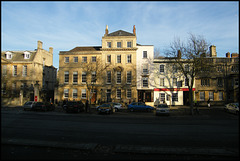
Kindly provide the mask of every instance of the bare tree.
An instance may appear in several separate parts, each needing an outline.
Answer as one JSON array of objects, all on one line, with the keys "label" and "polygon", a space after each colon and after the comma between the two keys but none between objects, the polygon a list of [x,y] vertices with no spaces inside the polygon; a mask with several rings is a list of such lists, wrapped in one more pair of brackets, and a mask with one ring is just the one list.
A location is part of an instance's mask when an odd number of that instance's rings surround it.
[{"label": "bare tree", "polygon": [[205,65],[205,63],[202,58],[206,55],[208,48],[209,44],[205,39],[204,37],[199,35],[197,36],[191,33],[189,35],[188,41],[185,43],[180,40],[180,38],[175,38],[173,42],[170,46],[170,49],[166,51],[166,55],[169,57],[173,57],[175,61],[174,65],[175,64],[179,72],[185,76],[185,78],[189,80],[188,82],[189,96],[190,109],[192,116],[193,114],[193,90],[194,80],[196,76],[196,75],[200,74],[200,73],[202,69]]}]

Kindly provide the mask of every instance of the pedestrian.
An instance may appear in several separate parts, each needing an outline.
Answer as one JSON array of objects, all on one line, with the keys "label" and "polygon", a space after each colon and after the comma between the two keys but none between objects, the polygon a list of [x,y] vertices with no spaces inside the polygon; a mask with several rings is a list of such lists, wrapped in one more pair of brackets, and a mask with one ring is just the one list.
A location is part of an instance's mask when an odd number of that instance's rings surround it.
[{"label": "pedestrian", "polygon": [[85,107],[85,112],[88,112],[88,100],[86,100]]},{"label": "pedestrian", "polygon": [[210,107],[210,97],[207,102],[209,109]]}]

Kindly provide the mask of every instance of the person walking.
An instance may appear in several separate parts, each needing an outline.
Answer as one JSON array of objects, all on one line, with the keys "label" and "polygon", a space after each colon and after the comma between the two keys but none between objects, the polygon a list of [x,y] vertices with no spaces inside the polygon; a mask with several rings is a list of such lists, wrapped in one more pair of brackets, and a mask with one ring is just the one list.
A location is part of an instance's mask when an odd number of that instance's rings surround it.
[{"label": "person walking", "polygon": [[85,112],[88,112],[88,100],[86,100],[85,107]]},{"label": "person walking", "polygon": [[207,102],[209,109],[210,107],[210,97]]}]

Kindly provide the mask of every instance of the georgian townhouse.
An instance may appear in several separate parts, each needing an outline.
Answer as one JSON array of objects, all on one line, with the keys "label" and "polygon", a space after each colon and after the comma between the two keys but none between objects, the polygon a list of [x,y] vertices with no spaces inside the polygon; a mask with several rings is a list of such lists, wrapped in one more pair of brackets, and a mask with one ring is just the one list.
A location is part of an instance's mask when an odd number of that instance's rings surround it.
[{"label": "georgian townhouse", "polygon": [[205,62],[207,62],[206,66],[201,69],[201,74],[197,75],[195,80],[196,82],[196,98],[200,105],[207,106],[207,102],[210,98],[210,100],[211,105],[223,105],[227,103],[235,102],[239,102],[239,54],[235,53],[232,53],[230,58],[230,52],[226,53],[226,57],[217,57],[216,46],[212,45],[211,47],[210,45],[210,55],[207,57],[203,58]]},{"label": "georgian townhouse", "polygon": [[[188,83],[190,83],[190,78],[185,78],[185,77],[179,70],[176,66],[177,65],[175,62],[175,58],[163,57],[162,58],[154,59],[154,72],[153,76],[154,82],[154,102],[165,103],[169,105],[189,105],[189,94]],[[190,67],[186,63],[184,66],[186,69]],[[195,82],[193,85],[193,92],[195,89]],[[183,65],[184,63],[185,59],[180,59],[183,61]]]},{"label": "georgian townhouse", "polygon": [[145,102],[146,104],[153,105],[154,91],[154,83],[153,74],[154,68],[153,64],[154,54],[154,46],[152,45],[143,45],[137,44],[137,49],[138,47],[137,54],[137,87],[138,97],[137,101],[140,102]]},{"label": "georgian townhouse", "polygon": [[56,82],[56,73],[57,69],[53,67],[53,49],[54,48],[50,47],[48,52],[42,48],[42,42],[38,40],[38,45],[36,50],[31,51],[25,50],[27,51],[5,51],[1,52],[1,82],[2,88],[1,92],[2,100],[1,100],[3,105],[23,105],[27,101],[35,101],[33,100],[42,101],[47,101],[51,98],[54,99],[53,96],[54,86]]},{"label": "georgian townhouse", "polygon": [[84,103],[87,99],[94,103],[97,101],[106,102],[114,101],[115,102],[130,102],[136,100],[137,96],[136,81],[136,53],[137,49],[136,44],[136,29],[134,25],[133,34],[122,30],[120,30],[110,33],[108,31],[108,26],[106,26],[105,33],[102,39],[102,46],[78,47],[68,51],[60,51],[59,56],[59,83],[58,92],[59,100],[82,100]]}]

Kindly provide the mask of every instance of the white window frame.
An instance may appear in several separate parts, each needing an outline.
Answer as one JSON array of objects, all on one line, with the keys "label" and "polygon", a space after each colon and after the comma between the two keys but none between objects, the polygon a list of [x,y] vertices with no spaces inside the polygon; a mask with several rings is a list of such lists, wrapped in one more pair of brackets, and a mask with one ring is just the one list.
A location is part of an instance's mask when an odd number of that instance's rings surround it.
[{"label": "white window frame", "polygon": [[117,42],[117,48],[122,48],[122,42],[120,41],[121,42]]},{"label": "white window frame", "polygon": [[111,48],[111,42],[107,42],[107,48]]},{"label": "white window frame", "polygon": [[[73,84],[78,84],[78,72],[77,71],[73,71]],[[76,81],[75,82],[75,80],[76,80]]]},{"label": "white window frame", "polygon": [[73,59],[74,63],[78,63],[78,57],[74,57]]},{"label": "white window frame", "polygon": [[148,66],[149,68],[148,64],[143,64],[142,67],[142,73],[145,74],[149,74]]},{"label": "white window frame", "polygon": [[214,92],[209,92],[209,97],[210,101],[213,101],[214,99]]},{"label": "white window frame", "polygon": [[148,58],[148,56],[147,51],[143,51],[143,58],[146,58],[144,59]]},{"label": "white window frame", "polygon": [[172,102],[178,102],[179,98],[178,100],[178,93],[172,93]]},{"label": "white window frame", "polygon": [[6,51],[6,59],[12,59],[12,53],[8,51],[7,53]]},{"label": "white window frame", "polygon": [[122,75],[121,71],[117,71],[116,74],[116,84],[121,84],[122,80],[121,79],[121,75]]},{"label": "white window frame", "polygon": [[165,86],[165,78],[160,78],[160,86]]},{"label": "white window frame", "polygon": [[[64,83],[67,84],[69,83],[69,71],[65,71],[64,74]],[[67,78],[67,76],[68,76],[68,77]],[[67,81],[66,82],[66,80],[67,80]]]},{"label": "white window frame", "polygon": [[[142,86],[143,88],[148,88],[149,85],[149,82],[148,82],[148,77],[144,77],[142,78]],[[147,83],[147,86],[146,86]],[[145,81],[146,81],[146,82]],[[145,82],[145,83],[144,83]]]},{"label": "white window frame", "polygon": [[69,98],[69,89],[64,89],[64,98]]},{"label": "white window frame", "polygon": [[121,63],[121,55],[117,55],[117,63]]},{"label": "white window frame", "polygon": [[27,65],[23,65],[23,67],[22,76],[25,77],[27,76]]},{"label": "white window frame", "polygon": [[82,99],[86,99],[87,97],[86,89],[82,89],[81,92],[81,97]]},{"label": "white window frame", "polygon": [[17,75],[17,65],[13,65],[13,76],[16,77]]},{"label": "white window frame", "polygon": [[127,48],[131,48],[132,47],[132,43],[133,42],[129,41],[127,43]]},{"label": "white window frame", "polygon": [[132,95],[132,93],[131,89],[127,89],[126,93],[127,92],[126,94],[127,98],[127,99],[131,99]]},{"label": "white window frame", "polygon": [[106,82],[107,80],[106,84],[111,84],[111,71],[107,71],[107,79]]},{"label": "white window frame", "polygon": [[87,80],[87,74],[84,70],[82,73],[82,84],[86,84]]},{"label": "white window frame", "polygon": [[223,92],[219,92],[219,100],[222,101],[223,99]]},{"label": "white window frame", "polygon": [[30,53],[26,51],[24,53],[24,59],[30,59]]},{"label": "white window frame", "polygon": [[199,95],[200,99],[199,97],[200,101],[205,101],[205,92],[199,92]]},{"label": "white window frame", "polygon": [[132,80],[132,71],[127,71],[127,84],[131,84]]},{"label": "white window frame", "polygon": [[64,57],[64,61],[65,63],[69,63],[69,57]]},{"label": "white window frame", "polygon": [[73,89],[72,92],[72,97],[73,99],[77,99],[78,97],[78,90],[77,89]]},{"label": "white window frame", "polygon": [[82,56],[82,63],[87,63],[87,56]]},{"label": "white window frame", "polygon": [[107,63],[111,63],[111,55],[107,55],[106,61]]},{"label": "white window frame", "polygon": [[121,99],[121,89],[117,89],[116,92],[116,99]]},{"label": "white window frame", "polygon": [[160,64],[159,68],[159,72],[162,73],[166,72],[165,71],[165,65],[164,64]]}]

